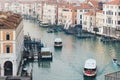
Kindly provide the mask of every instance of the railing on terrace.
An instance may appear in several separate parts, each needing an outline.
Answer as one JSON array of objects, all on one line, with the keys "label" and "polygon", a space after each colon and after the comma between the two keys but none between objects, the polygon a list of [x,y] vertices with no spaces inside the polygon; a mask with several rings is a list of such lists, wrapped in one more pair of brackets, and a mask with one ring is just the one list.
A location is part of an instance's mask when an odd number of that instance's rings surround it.
[{"label": "railing on terrace", "polygon": [[120,80],[120,71],[116,71],[118,72],[115,72],[105,75],[105,80]]}]

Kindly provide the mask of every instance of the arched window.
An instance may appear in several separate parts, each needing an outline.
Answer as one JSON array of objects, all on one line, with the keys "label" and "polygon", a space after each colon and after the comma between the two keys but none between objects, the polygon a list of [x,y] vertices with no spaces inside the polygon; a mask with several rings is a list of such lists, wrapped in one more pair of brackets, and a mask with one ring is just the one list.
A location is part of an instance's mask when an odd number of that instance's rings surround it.
[{"label": "arched window", "polygon": [[10,53],[10,46],[8,44],[6,47],[6,53]]},{"label": "arched window", "polygon": [[10,34],[8,32],[6,35],[6,40],[10,40]]}]

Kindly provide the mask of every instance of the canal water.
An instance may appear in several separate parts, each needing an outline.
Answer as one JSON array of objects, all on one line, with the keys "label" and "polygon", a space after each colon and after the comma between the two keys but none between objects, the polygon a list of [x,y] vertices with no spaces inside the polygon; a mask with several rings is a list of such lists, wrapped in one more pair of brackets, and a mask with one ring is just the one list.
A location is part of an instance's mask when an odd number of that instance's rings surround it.
[{"label": "canal water", "polygon": [[[118,66],[113,64],[112,59],[113,58],[115,57],[120,59],[120,43],[103,43],[99,40],[99,36],[97,39],[78,39],[71,35],[64,34],[63,32],[55,33],[47,33],[47,29],[39,27],[39,25],[30,21],[24,21],[24,34],[28,34],[33,38],[41,39],[41,41],[46,45],[44,46],[50,47],[53,53],[53,61],[49,62],[50,61],[38,62],[37,60],[32,63],[27,64],[28,70],[33,67],[33,80],[104,80],[104,75],[112,72],[119,71],[120,69]],[[83,76],[83,72],[85,60],[90,59],[88,58],[92,58],[96,60],[97,64],[97,74],[96,78],[84,78]],[[63,41],[63,48],[60,50],[55,50],[54,47],[54,39],[57,37],[61,37]]]}]

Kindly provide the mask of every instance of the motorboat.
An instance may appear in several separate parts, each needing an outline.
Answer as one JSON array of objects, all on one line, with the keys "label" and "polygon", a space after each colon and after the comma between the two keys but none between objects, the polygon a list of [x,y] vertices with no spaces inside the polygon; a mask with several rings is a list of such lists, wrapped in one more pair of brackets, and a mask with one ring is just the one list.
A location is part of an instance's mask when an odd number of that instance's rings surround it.
[{"label": "motorboat", "polygon": [[56,38],[54,41],[54,47],[62,47],[63,46],[62,41],[62,39],[60,38]]},{"label": "motorboat", "polygon": [[83,72],[84,76],[88,76],[91,77],[89,76],[94,77],[96,76],[97,70],[96,60],[92,59],[89,59],[85,61],[84,70]]},{"label": "motorboat", "polygon": [[43,60],[50,60],[48,59],[52,60],[52,50],[51,52],[50,48],[44,47],[40,49],[42,50],[41,51],[40,58]]}]

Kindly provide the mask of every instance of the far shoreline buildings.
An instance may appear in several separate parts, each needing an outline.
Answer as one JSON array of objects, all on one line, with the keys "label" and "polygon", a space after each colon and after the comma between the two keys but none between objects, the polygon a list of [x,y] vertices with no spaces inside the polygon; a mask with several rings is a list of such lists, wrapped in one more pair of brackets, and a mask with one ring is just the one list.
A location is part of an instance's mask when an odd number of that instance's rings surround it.
[{"label": "far shoreline buildings", "polygon": [[[119,2],[118,2],[116,6],[116,4],[107,4],[110,3],[114,3],[120,0],[85,0],[81,3],[80,4],[79,0],[72,1],[74,0],[65,1],[67,0],[29,0],[21,0],[13,1],[15,0],[9,1],[11,0],[6,0],[1,2],[3,2],[4,3],[0,5],[0,9],[4,11],[13,11],[14,13],[18,13],[22,15],[26,15],[31,16],[35,18],[37,18],[44,23],[52,24],[53,25],[55,24],[67,26],[69,27],[70,26],[74,27],[76,25],[82,25],[82,29],[87,31],[90,32],[95,33],[95,27],[97,30],[97,34],[109,36],[118,38],[119,37],[119,33],[118,26],[120,25],[117,25],[117,20],[113,20],[113,24],[111,23],[109,24],[105,21],[109,20],[107,18],[108,14],[105,14],[106,10],[108,13],[111,8],[113,10],[113,14],[115,13],[116,15],[110,15],[110,17],[115,17],[116,18],[120,16],[117,16],[117,13],[119,14],[119,11],[116,7],[120,5]],[[110,28],[112,29],[111,31],[110,29],[110,33],[108,33]],[[109,28],[104,26],[108,26],[111,27]],[[109,8],[108,8],[104,6],[108,6]],[[114,27],[114,32],[113,30],[113,25]],[[115,31],[116,27],[118,29]],[[111,7],[109,7],[110,5]],[[114,18],[110,18],[112,19]],[[113,7],[115,8],[112,8]]]}]

